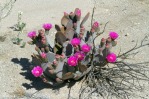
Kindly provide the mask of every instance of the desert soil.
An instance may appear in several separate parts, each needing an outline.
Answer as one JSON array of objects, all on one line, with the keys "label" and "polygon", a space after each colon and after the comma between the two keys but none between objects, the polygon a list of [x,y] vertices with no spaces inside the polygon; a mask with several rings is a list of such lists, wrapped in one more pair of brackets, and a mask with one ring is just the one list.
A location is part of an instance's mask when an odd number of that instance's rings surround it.
[{"label": "desert soil", "polygon": [[[22,11],[23,15],[22,19],[27,25],[24,31],[20,36],[25,43],[30,39],[27,36],[27,32],[40,29],[43,23],[49,22],[53,24],[59,24],[60,26],[60,21],[64,11],[67,12],[73,11],[77,7],[82,10],[82,15],[84,15],[88,12],[92,12],[93,4],[94,6],[93,0],[34,0],[17,0],[9,16],[4,19],[0,22],[0,64],[0,99],[10,98],[11,99],[16,97],[19,98],[26,98],[33,94],[33,97],[44,99],[67,99],[69,91],[68,86],[65,86],[58,89],[54,90],[48,85],[42,83],[41,79],[36,78],[32,76],[30,72],[28,71],[31,60],[31,54],[36,53],[33,46],[26,44],[25,48],[20,48],[20,46],[13,44],[11,41],[12,38],[17,36],[17,31],[13,31],[10,27],[11,27],[17,23],[17,15],[18,11]],[[109,22],[106,28],[105,34],[100,37],[96,42],[97,43],[100,41],[101,37],[105,37],[108,36],[109,31],[115,31],[119,33],[120,37],[118,40],[118,46],[113,49],[117,54],[121,47],[123,53],[124,52],[130,49],[134,46],[137,41],[140,42],[147,35],[149,35],[149,0],[96,0],[96,6],[94,18],[97,22],[98,20],[101,24],[101,30],[104,24],[109,21]],[[132,61],[135,62],[149,61],[149,47],[145,47],[138,51],[140,51],[137,57],[133,58]],[[81,83],[76,83],[71,89],[70,95],[71,99],[78,99],[78,94]],[[137,94],[143,95],[146,99],[149,99],[149,87],[148,82],[141,82],[144,86],[145,90],[142,91],[142,93],[138,92]],[[56,31],[53,27],[49,36],[52,42]],[[85,25],[86,29],[90,29],[90,25],[91,15],[89,19]],[[99,99],[99,97],[94,98],[92,99]],[[139,96],[138,99],[142,99]],[[2,41],[2,36],[4,38]],[[134,98],[131,99],[136,99],[136,97]]]}]

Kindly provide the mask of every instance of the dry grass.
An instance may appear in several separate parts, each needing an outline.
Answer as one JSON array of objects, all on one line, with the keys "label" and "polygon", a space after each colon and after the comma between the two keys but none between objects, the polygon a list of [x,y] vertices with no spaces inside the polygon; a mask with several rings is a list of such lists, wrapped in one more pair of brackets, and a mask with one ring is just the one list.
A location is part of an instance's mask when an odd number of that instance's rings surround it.
[{"label": "dry grass", "polygon": [[10,94],[13,95],[18,98],[20,98],[24,97],[26,92],[25,91],[23,88],[19,87],[15,90],[13,90],[15,91]]}]

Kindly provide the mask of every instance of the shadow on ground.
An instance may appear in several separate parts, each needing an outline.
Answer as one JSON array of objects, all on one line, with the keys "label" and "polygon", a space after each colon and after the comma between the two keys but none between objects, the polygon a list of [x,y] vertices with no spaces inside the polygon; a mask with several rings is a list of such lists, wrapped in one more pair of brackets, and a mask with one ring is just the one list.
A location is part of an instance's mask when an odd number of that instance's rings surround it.
[{"label": "shadow on ground", "polygon": [[[56,86],[52,86],[43,82],[41,78],[37,77],[39,78],[34,77],[31,72],[31,68],[32,69],[34,65],[33,62],[30,62],[29,59],[25,58],[19,58],[21,59],[15,58],[14,57],[11,61],[16,64],[20,64],[18,65],[22,66],[22,72],[20,72],[21,75],[25,77],[25,79],[29,80],[32,82],[30,84],[26,83],[24,83],[21,85],[27,89],[35,88],[37,90],[41,90],[45,88],[50,88],[54,90],[56,89],[60,89],[60,88],[65,86],[67,83],[67,81],[64,83],[60,85]],[[68,88],[72,87],[76,82],[76,81],[71,80],[68,86]]]}]

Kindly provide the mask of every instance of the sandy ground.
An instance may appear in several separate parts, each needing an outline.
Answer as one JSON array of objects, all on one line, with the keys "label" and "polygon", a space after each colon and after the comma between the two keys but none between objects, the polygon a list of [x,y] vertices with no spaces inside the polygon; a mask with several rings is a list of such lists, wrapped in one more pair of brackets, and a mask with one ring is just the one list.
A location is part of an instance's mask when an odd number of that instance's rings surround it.
[{"label": "sandy ground", "polygon": [[[17,36],[17,32],[16,32],[9,28],[10,27],[17,23],[17,12],[22,10],[23,14],[23,20],[27,25],[24,32],[21,36],[25,42],[29,40],[26,36],[28,31],[40,29],[42,24],[46,22],[49,22],[53,24],[60,24],[60,20],[62,16],[64,11],[68,12],[72,11],[77,7],[82,9],[83,15],[88,12],[91,12],[93,7],[93,1],[89,0],[72,0],[74,1],[68,0],[17,0],[12,10],[11,14],[0,23],[1,26],[0,31],[0,36],[7,36],[4,42],[0,41],[0,98],[12,98],[16,95],[18,90],[22,92],[23,95],[24,91],[26,96],[29,96],[38,90],[41,91],[36,93],[32,97],[39,97],[47,99],[67,99],[69,90],[68,90],[67,86],[62,87],[56,90],[51,89],[48,85],[43,84],[40,79],[35,78],[27,71],[30,64],[31,58],[31,53],[35,52],[33,46],[28,45],[27,44],[25,48],[21,48],[17,45],[12,44],[11,39],[12,38]],[[107,36],[109,31],[115,31],[119,33],[120,37],[118,41],[118,46],[114,49],[117,54],[121,46],[123,52],[133,47],[136,41],[140,42],[145,35],[149,35],[149,0],[96,0],[96,5],[95,16],[94,18],[102,24],[104,24],[109,21],[107,28],[104,35],[99,38],[96,43],[103,37]],[[149,61],[149,51],[148,53],[149,47],[145,47],[141,49],[139,54],[135,57],[133,61],[138,62],[145,61]],[[78,94],[80,86],[80,83],[76,83],[72,88],[70,96],[71,96],[71,99],[78,99]],[[141,83],[145,85],[145,90],[141,93],[136,93],[142,95],[148,99],[149,99],[148,93],[149,85],[143,82]],[[53,28],[50,35],[52,43],[53,41],[53,37],[56,29]],[[90,20],[86,24],[87,30],[90,26]],[[98,97],[92,99],[99,99]],[[101,24],[101,29],[103,26]],[[136,98],[131,99],[137,99]],[[142,98],[137,98],[140,99]]]}]

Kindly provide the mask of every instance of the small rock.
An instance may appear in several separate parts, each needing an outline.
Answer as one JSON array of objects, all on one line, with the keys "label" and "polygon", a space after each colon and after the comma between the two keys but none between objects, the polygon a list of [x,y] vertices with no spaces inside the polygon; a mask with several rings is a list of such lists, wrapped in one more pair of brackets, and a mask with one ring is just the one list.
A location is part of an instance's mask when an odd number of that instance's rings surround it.
[{"label": "small rock", "polygon": [[6,38],[5,36],[0,36],[0,42],[4,42]]},{"label": "small rock", "polygon": [[125,36],[129,36],[129,33],[126,33]]},{"label": "small rock", "polygon": [[130,41],[133,42],[135,42],[135,40]]}]

